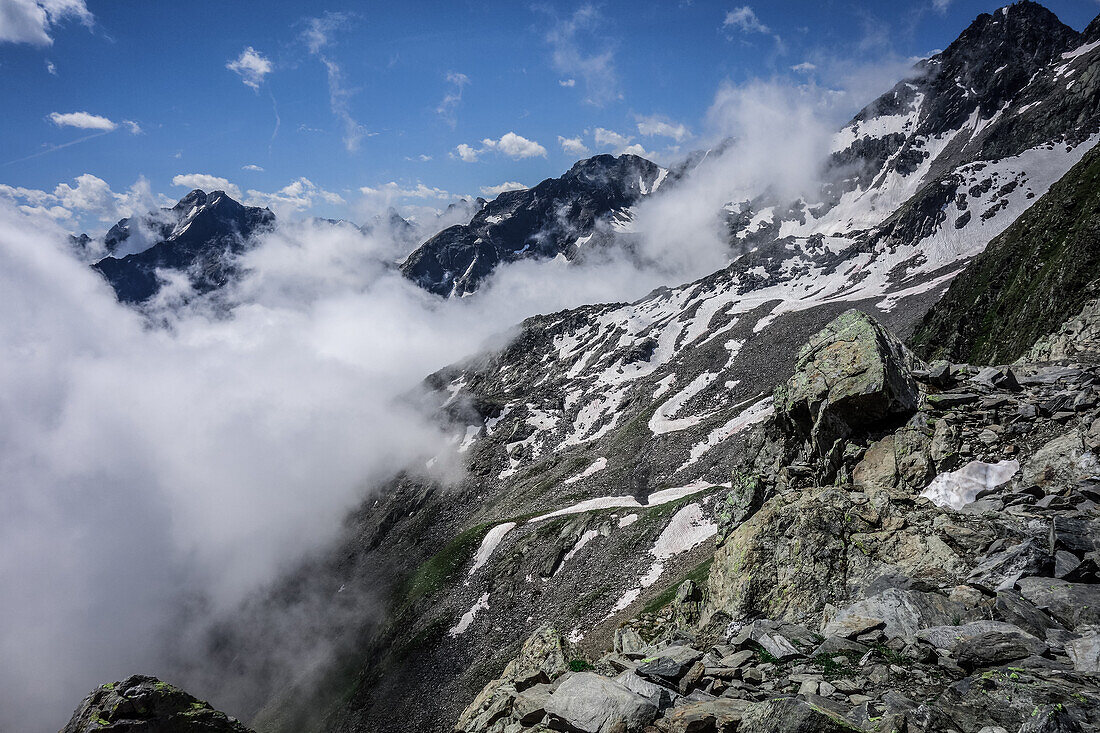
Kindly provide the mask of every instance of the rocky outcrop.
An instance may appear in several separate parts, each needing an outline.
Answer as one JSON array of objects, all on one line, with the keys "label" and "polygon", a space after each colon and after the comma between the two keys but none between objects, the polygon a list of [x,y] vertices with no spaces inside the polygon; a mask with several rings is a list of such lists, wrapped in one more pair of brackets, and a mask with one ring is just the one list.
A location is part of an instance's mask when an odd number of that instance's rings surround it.
[{"label": "rocky outcrop", "polygon": [[150,676],[134,675],[123,681],[102,685],[85,698],[61,733],[90,733],[94,731],[114,731],[118,733],[251,733],[248,729],[236,720],[214,709],[208,704],[171,685]]},{"label": "rocky outcrop", "polygon": [[[613,709],[626,690],[649,701],[657,713],[648,731],[845,731],[1084,731],[1100,727],[1100,679],[1097,674],[1100,591],[1100,476],[1095,451],[1100,447],[1099,364],[1067,366],[1027,363],[983,369],[957,364],[920,365],[887,333],[867,317],[844,314],[810,340],[799,356],[794,376],[775,391],[776,415],[759,429],[752,457],[735,477],[726,524],[705,587],[705,603],[694,625],[676,608],[658,618],[644,616],[621,627],[613,650],[596,661],[583,680],[585,710]],[[598,726],[555,718],[550,704],[532,718],[513,714],[498,730],[602,730]],[[683,604],[699,590],[693,582],[676,600]],[[807,466],[792,471],[791,454]],[[815,481],[821,474],[834,477],[828,486]]]},{"label": "rocky outcrop", "polygon": [[521,259],[554,257],[560,255],[574,259],[579,238],[592,235],[598,223],[608,224],[610,216],[620,215],[643,196],[656,190],[668,172],[648,160],[629,154],[617,156],[601,155],[578,162],[561,177],[543,181],[531,189],[504,192],[481,208],[467,225],[452,226],[435,235],[411,253],[401,267],[403,274],[424,289],[442,296],[471,294],[501,264]]}]

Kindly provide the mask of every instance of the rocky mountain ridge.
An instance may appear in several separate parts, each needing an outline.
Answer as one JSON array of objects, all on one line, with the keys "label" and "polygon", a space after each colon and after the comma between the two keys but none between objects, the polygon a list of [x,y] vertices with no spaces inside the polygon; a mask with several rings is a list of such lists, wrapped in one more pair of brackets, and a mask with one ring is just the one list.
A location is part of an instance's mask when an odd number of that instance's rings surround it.
[{"label": "rocky mountain ridge", "polygon": [[[160,290],[161,280],[158,271],[177,271],[184,274],[195,293],[200,294],[214,290],[226,284],[234,273],[233,255],[242,252],[252,237],[274,226],[275,217],[271,209],[244,206],[221,191],[205,192],[196,188],[172,207],[147,216],[139,223],[125,218],[111,228],[105,238],[105,246],[111,254],[95,263],[94,267],[108,280],[121,302],[135,304],[148,300]],[[121,256],[130,240],[140,238],[146,240],[138,250]]]},{"label": "rocky mountain ridge", "polygon": [[668,171],[641,157],[625,154],[620,156],[600,155],[580,161],[561,177],[545,180],[532,188],[502,193],[476,213],[468,225],[456,225],[437,234],[411,253],[401,267],[403,274],[428,291],[445,296],[470,294],[500,264],[526,258],[551,258],[561,255],[572,260],[594,235],[598,224],[629,219],[629,208],[641,198],[658,190],[668,175]]}]

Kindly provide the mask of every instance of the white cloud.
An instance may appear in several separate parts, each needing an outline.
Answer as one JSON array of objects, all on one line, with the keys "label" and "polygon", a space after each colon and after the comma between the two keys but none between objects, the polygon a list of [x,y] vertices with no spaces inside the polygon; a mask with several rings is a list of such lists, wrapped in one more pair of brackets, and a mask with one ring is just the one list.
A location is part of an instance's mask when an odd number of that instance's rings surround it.
[{"label": "white cloud", "polygon": [[231,197],[237,200],[241,200],[241,190],[226,178],[202,173],[179,174],[173,177],[172,184],[178,187],[185,187],[189,189],[200,189],[208,193],[217,190],[223,191]]},{"label": "white cloud", "polygon": [[123,120],[122,123],[127,129],[131,134],[142,134],[143,130],[138,122],[131,120]]},{"label": "white cloud", "polygon": [[113,192],[106,181],[90,173],[85,173],[75,178],[72,184],[60,183],[52,192],[0,184],[0,198],[5,198],[20,205],[20,210],[33,215],[44,215],[72,226],[81,226],[89,216],[102,223],[113,223],[122,217],[131,216],[136,212],[152,210],[162,202],[154,198],[147,180],[140,178],[125,192]]},{"label": "white cloud", "polygon": [[237,58],[226,63],[226,68],[240,76],[244,84],[258,91],[266,75],[272,72],[273,68],[270,60],[255,50],[252,46],[247,46]]},{"label": "white cloud", "polygon": [[657,154],[646,150],[640,143],[634,143],[623,148],[616,153],[619,154],[625,154],[634,155],[650,159],[655,158]]},{"label": "white cloud", "polygon": [[52,61],[46,60],[46,66],[47,72],[52,75],[57,76],[58,74],[57,69],[55,65]]},{"label": "white cloud", "polygon": [[746,5],[728,12],[723,23],[724,27],[738,29],[746,33],[754,33],[771,34],[770,28],[761,22],[752,8]]},{"label": "white cloud", "polygon": [[250,189],[244,202],[250,205],[270,207],[277,215],[284,215],[309,209],[321,202],[335,206],[341,206],[347,203],[339,194],[322,189],[306,177],[300,177],[293,182],[273,193],[268,193]]},{"label": "white cloud", "polygon": [[480,189],[482,194],[488,196],[497,196],[502,193],[509,191],[526,190],[528,187],[521,183],[513,181],[509,181],[493,186],[487,186]]},{"label": "white cloud", "polygon": [[568,79],[563,79],[558,82],[561,87],[567,88],[571,88],[575,87],[576,81],[572,77]]},{"label": "white cloud", "polygon": [[594,137],[595,143],[598,148],[620,150],[626,147],[632,141],[632,137],[626,136],[611,130],[606,129],[601,127],[597,127],[594,132]]},{"label": "white cloud", "polygon": [[49,119],[56,125],[60,127],[66,126],[75,128],[108,131],[114,131],[118,126],[108,118],[82,111],[81,112],[63,113],[54,112],[49,114]]},{"label": "white cloud", "polygon": [[557,70],[567,76],[564,86],[574,86],[576,76],[583,80],[585,87],[585,102],[600,106],[622,98],[611,45],[607,40],[596,36],[594,32],[607,26],[597,9],[591,4],[584,4],[568,18],[556,21],[546,37],[552,48],[552,63]]},{"label": "white cloud", "polygon": [[447,121],[450,126],[454,127],[456,123],[455,111],[462,98],[463,89],[470,83],[469,77],[463,73],[453,72],[448,72],[445,77],[450,89],[437,107],[436,112]]},{"label": "white cloud", "polygon": [[785,54],[785,47],[782,39],[779,34],[774,32],[760,20],[753,9],[746,5],[728,12],[723,23],[723,28],[737,30],[746,34],[761,34],[770,36],[775,41],[777,52]]},{"label": "white cloud", "polygon": [[331,111],[344,127],[343,140],[347,152],[358,151],[362,138],[373,134],[353,117],[350,111],[350,100],[354,92],[344,85],[342,67],[322,50],[331,45],[333,33],[349,25],[349,18],[346,14],[330,12],[321,17],[310,19],[302,36],[311,54],[317,57],[325,67],[328,81]]},{"label": "white cloud", "polygon": [[791,66],[791,70],[797,72],[801,73],[805,73],[813,71],[817,69],[816,65],[812,63],[807,61]]},{"label": "white cloud", "polygon": [[514,159],[519,159],[533,157],[547,157],[547,151],[541,144],[523,137],[513,132],[508,132],[498,140],[486,139],[482,142],[488,149],[496,149]]},{"label": "white cloud", "polygon": [[84,0],[0,0],[0,42],[23,43],[41,46],[49,46],[54,42],[50,32],[58,23],[70,18],[78,20],[86,26],[91,27],[94,21],[93,15],[87,8]]},{"label": "white cloud", "polygon": [[477,162],[479,151],[467,144],[463,143],[457,146],[456,149],[457,157],[466,162]]},{"label": "white cloud", "polygon": [[254,164],[247,164],[242,166],[242,170],[256,172],[260,172],[264,171],[264,168],[258,165]]},{"label": "white cloud", "polygon": [[953,0],[933,0],[932,4],[934,8],[937,12],[942,14],[946,12]]},{"label": "white cloud", "polygon": [[451,157],[457,157],[465,162],[476,162],[481,154],[490,151],[497,151],[513,159],[521,159],[535,157],[547,157],[547,149],[537,142],[528,139],[510,131],[497,140],[490,138],[482,139],[482,148],[476,149],[465,143],[458,145]]},{"label": "white cloud", "polygon": [[361,193],[368,196],[383,196],[401,198],[433,199],[444,200],[455,198],[452,194],[440,188],[427,186],[418,182],[414,187],[404,187],[396,182],[392,181],[377,187],[364,186],[360,188]]},{"label": "white cloud", "polygon": [[564,152],[571,155],[585,155],[589,153],[589,148],[583,142],[581,137],[569,138],[558,136],[558,140]]},{"label": "white cloud", "polygon": [[431,161],[433,156],[425,154],[419,154],[421,155],[417,156],[420,161],[423,162]]},{"label": "white cloud", "polygon": [[657,116],[638,117],[637,128],[640,134],[644,136],[658,136],[672,138],[678,143],[691,136],[690,130],[681,123],[675,123]]}]

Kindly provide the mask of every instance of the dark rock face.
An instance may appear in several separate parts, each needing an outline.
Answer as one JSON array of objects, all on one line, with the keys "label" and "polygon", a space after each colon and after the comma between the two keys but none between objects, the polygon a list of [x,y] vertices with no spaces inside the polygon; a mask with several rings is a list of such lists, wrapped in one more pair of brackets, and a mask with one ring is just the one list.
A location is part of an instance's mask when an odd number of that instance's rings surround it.
[{"label": "dark rock face", "polygon": [[214,709],[208,704],[175,687],[150,676],[134,675],[123,681],[101,686],[85,698],[61,733],[89,733],[93,731],[114,731],[118,733],[251,733],[240,722]]},{"label": "dark rock face", "polygon": [[[269,209],[244,206],[219,190],[209,194],[196,189],[150,223],[158,242],[145,250],[116,259],[110,255],[94,265],[113,287],[120,301],[126,303],[141,303],[156,294],[161,286],[155,270],[166,269],[184,271],[197,293],[208,292],[226,284],[235,272],[234,256],[246,249],[252,236],[268,229],[274,224],[275,216]],[[124,218],[110,230],[105,238],[108,252],[114,252],[133,235],[134,222]]]},{"label": "dark rock face", "polygon": [[453,226],[434,236],[412,253],[401,267],[403,273],[425,289],[442,296],[461,295],[473,292],[498,264],[528,257],[551,258],[559,254],[571,257],[577,238],[591,233],[600,219],[630,206],[653,188],[663,170],[656,164],[634,155],[601,155],[576,163],[563,177],[546,180],[531,189],[503,193],[483,206],[468,225]]}]

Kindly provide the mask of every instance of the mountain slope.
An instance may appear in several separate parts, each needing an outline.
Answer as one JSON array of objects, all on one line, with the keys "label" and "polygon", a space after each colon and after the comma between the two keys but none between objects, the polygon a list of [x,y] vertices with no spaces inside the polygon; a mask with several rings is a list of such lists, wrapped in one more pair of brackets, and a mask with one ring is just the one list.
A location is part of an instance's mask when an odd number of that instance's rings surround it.
[{"label": "mountain slope", "polygon": [[999,238],[995,239],[953,283],[938,303],[925,316],[912,339],[913,346],[928,359],[938,358],[984,364],[1010,362],[1024,354],[1040,335],[1047,334],[1080,310],[1086,301],[1097,296],[1100,273],[1100,149],[1095,148]]},{"label": "mountain slope", "polygon": [[[252,236],[274,226],[275,216],[269,209],[244,206],[221,191],[208,193],[195,189],[171,208],[164,210],[148,224],[153,230],[153,244],[121,257],[107,256],[93,265],[109,282],[122,303],[141,303],[156,294],[160,287],[157,271],[166,269],[184,271],[195,291],[201,293],[213,290],[225,284],[233,273],[232,255],[242,251]],[[138,237],[134,230],[137,225],[130,219],[123,219],[108,232],[106,242],[108,252],[118,252],[130,240]]]},{"label": "mountain slope", "polygon": [[[872,104],[838,134],[834,164],[839,174],[818,201],[782,202],[766,195],[728,206],[732,242],[744,253],[727,267],[693,283],[658,290],[635,303],[592,305],[526,320],[507,347],[443,370],[427,379],[435,404],[467,472],[457,486],[446,488],[412,474],[398,478],[373,505],[364,507],[321,573],[304,571],[288,583],[296,594],[326,599],[359,594],[387,607],[386,621],[372,619],[341,638],[340,659],[320,681],[289,680],[272,690],[256,726],[262,730],[446,730],[487,681],[498,676],[526,636],[543,623],[564,630],[580,654],[608,647],[616,627],[649,606],[660,607],[683,577],[706,577],[734,466],[753,425],[770,417],[772,390],[792,373],[797,347],[844,310],[857,308],[906,336],[954,276],[1088,153],[1100,127],[1094,78],[1100,71],[1099,48],[1030,2],[981,18],[949,49],[925,63],[922,78],[907,81]],[[436,275],[497,261],[467,229],[459,233],[455,263],[434,262]],[[272,654],[251,629],[219,637],[219,653],[237,661]],[[1007,63],[1012,83],[981,83]],[[440,294],[466,292],[464,284],[443,278]],[[491,227],[484,209],[470,226]]]},{"label": "mountain slope", "polygon": [[592,233],[598,221],[615,214],[620,215],[641,197],[658,189],[668,172],[648,160],[632,155],[600,155],[577,163],[561,178],[547,179],[531,189],[505,192],[483,206],[468,224],[453,226],[437,234],[414,251],[401,266],[402,272],[426,290],[444,296],[470,294],[501,263],[529,257],[550,258],[562,254],[572,259],[580,241]]}]

